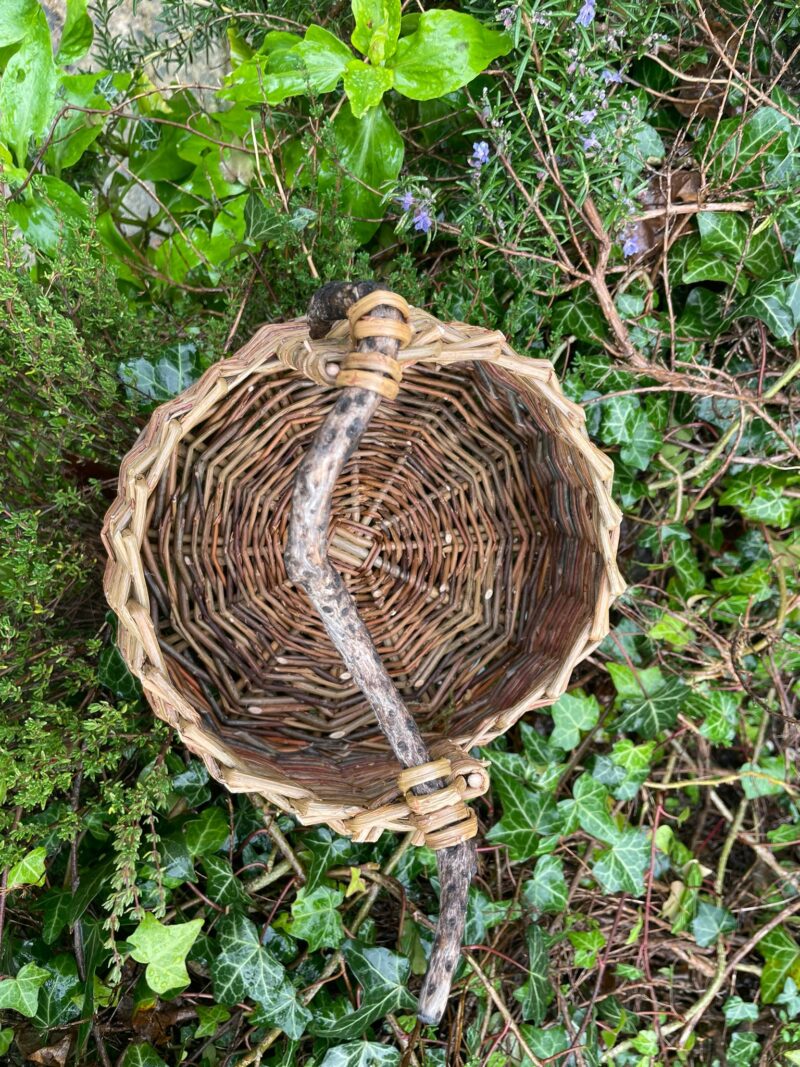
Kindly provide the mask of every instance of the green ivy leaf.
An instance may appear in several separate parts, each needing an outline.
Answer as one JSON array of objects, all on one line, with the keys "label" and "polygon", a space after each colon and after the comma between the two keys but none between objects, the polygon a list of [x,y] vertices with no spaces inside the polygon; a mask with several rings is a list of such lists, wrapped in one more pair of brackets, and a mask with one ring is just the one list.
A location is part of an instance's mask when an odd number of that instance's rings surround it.
[{"label": "green ivy leaf", "polygon": [[538,859],[531,878],[524,882],[522,892],[523,903],[537,915],[549,912],[559,913],[566,909],[567,897],[567,886],[563,871],[563,860],[559,857],[545,854]]},{"label": "green ivy leaf", "polygon": [[203,924],[203,919],[199,918],[188,922],[168,925],[163,924],[150,913],[146,913],[137,928],[127,939],[132,948],[131,957],[138,962],[146,965],[145,977],[149,986],[155,993],[165,994],[185,988],[189,982],[189,977],[185,964],[186,957],[198,935]]},{"label": "green ivy leaf", "polygon": [[122,1067],[167,1067],[166,1063],[149,1043],[136,1043],[130,1045],[126,1051],[122,1063]]},{"label": "green ivy leaf", "polygon": [[470,14],[435,8],[421,13],[414,33],[399,40],[395,54],[391,61],[395,73],[394,86],[403,95],[416,100],[428,100],[445,95],[465,85],[480,73],[495,59],[510,52],[513,42],[509,35],[487,28]]},{"label": "green ivy leaf", "polygon": [[497,782],[497,790],[503,805],[503,818],[494,824],[486,836],[488,841],[508,845],[510,858],[515,861],[523,861],[535,856],[541,837],[559,832],[561,822],[552,794],[532,791],[514,779]]},{"label": "green ivy leaf", "polygon": [[613,841],[609,847],[592,866],[592,872],[605,893],[626,892],[636,896],[644,891],[644,875],[650,863],[651,847],[646,832],[637,828],[628,828],[616,831]]},{"label": "green ivy leaf", "polygon": [[674,726],[689,690],[678,678],[671,678],[650,692],[646,691],[638,697],[623,702],[622,714],[617,723],[617,729],[622,732],[637,731],[643,738],[650,739],[655,738],[659,733]]},{"label": "green ivy leaf", "polygon": [[726,1061],[729,1067],[751,1067],[758,1058],[761,1048],[760,1040],[757,1034],[750,1032],[737,1032],[732,1035],[726,1051]]},{"label": "green ivy leaf", "polygon": [[203,855],[202,864],[206,874],[206,893],[210,899],[217,903],[231,908],[246,907],[251,899],[236,876],[228,859],[218,855]]},{"label": "green ivy leaf", "polygon": [[655,744],[651,741],[637,746],[629,739],[625,738],[615,743],[609,754],[601,754],[596,757],[591,775],[608,788],[616,799],[622,800],[634,799],[649,773]]},{"label": "green ivy leaf", "polygon": [[349,104],[345,103],[332,123],[332,132],[336,146],[334,156],[326,155],[322,160],[319,178],[321,192],[337,195],[340,209],[353,219],[353,231],[360,242],[367,242],[380,224],[383,192],[397,180],[403,160],[404,148],[402,139],[382,103],[372,108],[360,119],[355,118]]},{"label": "green ivy leaf", "polygon": [[34,181],[32,198],[8,201],[8,212],[33,246],[49,254],[57,253],[60,243],[69,239],[68,223],[88,221],[89,213],[86,204],[71,186],[57,178],[47,175],[38,175]]},{"label": "green ivy leaf", "polygon": [[72,893],[68,890],[52,890],[39,900],[43,911],[42,938],[45,944],[50,945],[56,941],[69,921],[72,902]]},{"label": "green ivy leaf", "polygon": [[772,757],[762,755],[758,764],[746,763],[741,766],[740,771],[743,792],[748,799],[772,795],[779,795],[784,792],[783,783],[785,779],[786,771],[783,757],[777,756]]},{"label": "green ivy leaf", "polygon": [[340,915],[337,909],[344,899],[344,892],[325,886],[319,886],[311,892],[306,888],[300,888],[291,908],[292,920],[287,929],[292,936],[306,940],[310,951],[326,947],[337,948],[344,939],[344,932]]},{"label": "green ivy leaf", "polygon": [[7,892],[26,885],[40,886],[44,884],[45,876],[46,847],[37,847],[28,853],[9,869],[6,887]]},{"label": "green ivy leaf", "polygon": [[[551,324],[553,329],[564,335],[573,335],[579,340],[590,342],[601,342],[607,331],[606,323],[602,313],[588,287],[580,287],[568,298],[559,301],[554,304],[551,314]],[[592,385],[591,380],[586,383]],[[609,388],[607,383],[605,389]]]},{"label": "green ivy leaf", "polygon": [[736,306],[732,315],[733,320],[744,317],[760,319],[778,340],[790,340],[794,332],[794,315],[788,304],[785,283],[775,279],[768,279],[759,283],[752,289],[747,297]]},{"label": "green ivy leaf", "polygon": [[606,943],[606,938],[600,930],[593,929],[585,931],[570,931],[568,935],[569,940],[575,950],[574,961],[576,967],[591,968],[596,965],[598,955]]},{"label": "green ivy leaf", "polygon": [[368,56],[371,64],[379,66],[395,54],[400,30],[401,12],[401,0],[352,0],[352,10],[355,21],[355,27],[351,39],[353,46],[364,55]]},{"label": "green ivy leaf", "polygon": [[644,409],[640,406],[634,413],[629,428],[630,440],[624,443],[620,449],[620,456],[623,462],[635,470],[646,470],[653,456],[662,443],[662,439],[652,425]]},{"label": "green ivy leaf", "polygon": [[571,751],[580,743],[582,731],[588,731],[596,725],[599,718],[600,709],[596,697],[578,693],[564,693],[550,709],[555,725],[549,739],[551,744],[565,751]]},{"label": "green ivy leaf", "polygon": [[769,467],[750,467],[726,480],[724,489],[719,499],[720,504],[738,508],[746,518],[783,528],[787,527],[792,521],[793,507],[792,501],[786,497],[781,486],[772,483],[773,473]]},{"label": "green ivy leaf", "polygon": [[760,278],[769,278],[781,272],[785,269],[784,257],[776,227],[773,222],[765,228],[756,230],[752,235],[744,261],[745,268]]},{"label": "green ivy leaf", "polygon": [[86,10],[86,0],[67,0],[66,9],[66,16],[56,60],[61,66],[77,62],[88,52],[92,44],[94,33],[93,23]]},{"label": "green ivy leaf", "polygon": [[[43,8],[37,6],[27,22],[22,44],[9,58],[0,84],[0,139],[12,148],[19,166],[25,168],[30,141],[41,141],[46,133],[52,112],[56,86],[56,72],[53,60],[49,28]],[[7,32],[15,33],[13,26],[19,24],[20,8],[16,3],[12,11],[16,10],[17,16],[12,15]]]},{"label": "green ivy leaf", "polygon": [[400,1061],[400,1053],[393,1047],[378,1043],[366,1041],[355,1041],[329,1049],[318,1067],[399,1067]]},{"label": "green ivy leaf", "polygon": [[759,1013],[757,1004],[750,1002],[745,1002],[740,996],[734,996],[728,998],[723,1006],[723,1011],[726,1022],[730,1025],[736,1025],[743,1022],[747,1022],[756,1021]]},{"label": "green ivy leaf", "polygon": [[536,924],[530,923],[527,928],[526,935],[529,959],[529,977],[522,986],[514,990],[514,997],[521,1003],[523,1019],[534,1024],[543,1022],[547,1013],[547,1007],[554,995],[553,986],[549,976],[549,959],[543,933]]},{"label": "green ivy leaf", "polygon": [[299,999],[296,990],[286,975],[283,980],[272,989],[268,1003],[260,1003],[250,1017],[254,1025],[267,1025],[277,1027],[285,1032],[290,1039],[297,1040],[303,1035],[312,1018],[312,1013]]},{"label": "green ivy leaf", "polygon": [[[571,1047],[572,1042],[565,1027],[560,1025],[550,1026],[544,1029],[522,1024],[521,1031],[532,1052],[541,1060],[556,1067],[563,1067],[564,1057],[559,1058],[559,1054]],[[533,1067],[529,1058],[525,1057],[522,1063],[522,1067]]]},{"label": "green ivy leaf", "polygon": [[40,988],[50,977],[50,972],[30,961],[22,967],[14,978],[6,978],[0,982],[0,1009],[16,1011],[29,1018],[34,1017],[37,1010]]},{"label": "green ivy leaf", "polygon": [[213,1036],[219,1027],[231,1017],[230,1011],[221,1005],[213,1004],[208,1006],[197,1005],[196,1010],[199,1022],[194,1034],[195,1039]]},{"label": "green ivy leaf", "polygon": [[737,270],[737,266],[721,254],[707,250],[700,249],[686,260],[681,279],[684,284],[692,284],[703,281],[719,281],[728,284],[736,284],[740,292],[747,290],[747,280],[743,273]]},{"label": "green ivy leaf", "polygon": [[321,883],[327,870],[336,866],[347,865],[354,858],[356,850],[352,839],[336,834],[326,827],[317,827],[303,834],[301,847],[304,854],[309,857],[306,867],[306,889],[312,891]]},{"label": "green ivy leaf", "polygon": [[736,929],[736,921],[731,913],[726,909],[701,900],[698,904],[696,914],[692,924],[692,932],[696,942],[701,947],[708,947],[716,943],[719,936]]},{"label": "green ivy leaf", "polygon": [[344,1041],[363,1035],[369,1024],[391,1012],[402,1010],[413,1010],[416,1006],[416,1000],[408,991],[407,984],[411,961],[386,948],[368,947],[356,941],[347,941],[343,950],[347,964],[364,990],[364,996],[358,1009],[333,1020],[325,1019],[309,1026],[312,1032],[325,1036],[326,1040]]},{"label": "green ivy leaf", "polygon": [[70,955],[64,954],[57,957],[47,964],[50,974],[40,992],[35,1019],[37,1025],[46,1031],[59,1027],[78,1018],[81,1014],[80,1004],[82,999],[79,995],[82,985],[78,973],[76,959]]},{"label": "green ivy leaf", "polygon": [[187,822],[184,828],[185,842],[189,852],[193,857],[209,855],[221,849],[227,841],[230,834],[229,821],[219,808],[213,806],[203,810],[198,817]]},{"label": "green ivy leaf", "polygon": [[195,342],[185,341],[165,346],[156,359],[143,357],[119,362],[118,374],[131,398],[142,397],[159,403],[169,399],[181,392],[195,382],[204,368],[204,362]]},{"label": "green ivy leaf", "polygon": [[373,67],[360,60],[352,60],[348,64],[343,77],[344,90],[350,102],[352,114],[359,119],[380,102],[385,92],[392,87],[393,79],[393,70],[383,67]]},{"label": "green ivy leaf", "polygon": [[781,994],[788,978],[800,984],[800,948],[784,926],[778,926],[758,942],[757,949],[765,961],[761,976],[760,987],[763,1002],[768,1004],[776,1002]]},{"label": "green ivy leaf", "polygon": [[698,212],[697,218],[701,247],[704,252],[725,255],[736,263],[741,257],[747,241],[748,227],[742,218],[735,212]]},{"label": "green ivy leaf", "polygon": [[10,1048],[14,1038],[14,1030],[10,1028],[0,1028],[0,1056],[5,1056]]}]

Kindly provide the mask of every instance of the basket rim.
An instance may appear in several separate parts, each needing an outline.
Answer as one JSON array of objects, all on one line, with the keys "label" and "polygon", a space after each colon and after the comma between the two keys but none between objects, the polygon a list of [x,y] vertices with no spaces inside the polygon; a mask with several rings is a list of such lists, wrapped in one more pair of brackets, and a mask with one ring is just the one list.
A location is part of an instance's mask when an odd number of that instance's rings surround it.
[{"label": "basket rim", "polygon": [[[141,557],[149,502],[178,443],[222,398],[252,375],[279,367],[278,359],[319,384],[330,384],[327,361],[335,361],[347,339],[347,322],[339,323],[322,342],[310,342],[305,316],[277,324],[264,324],[237,353],[212,365],[184,392],[157,407],[120,465],[116,497],[105,515],[101,536],[108,555],[103,582],[105,595],[120,623],[118,644],[127,666],[138,679],[155,714],[175,729],[188,749],[203,760],[210,774],[232,792],[257,793],[307,826],[324,822],[337,832],[374,841],[383,830],[415,830],[414,818],[399,788],[390,786],[375,804],[326,801],[276,770],[267,774],[202,727],[201,717],[170,678],[150,614],[150,598]],[[553,704],[566,690],[574,667],[595,650],[609,632],[609,608],[626,586],[615,561],[622,515],[611,495],[614,463],[589,440],[583,408],[565,396],[551,362],[520,356],[509,346],[503,334],[460,322],[442,322],[424,310],[411,307],[414,343],[402,352],[403,361],[442,364],[483,359],[520,377],[557,414],[559,434],[584,458],[593,497],[593,525],[604,562],[593,617],[575,639],[567,656],[532,690],[513,705],[485,718],[479,729],[435,741],[430,749],[460,758],[465,775],[481,764],[465,754],[502,735],[528,711]]]}]

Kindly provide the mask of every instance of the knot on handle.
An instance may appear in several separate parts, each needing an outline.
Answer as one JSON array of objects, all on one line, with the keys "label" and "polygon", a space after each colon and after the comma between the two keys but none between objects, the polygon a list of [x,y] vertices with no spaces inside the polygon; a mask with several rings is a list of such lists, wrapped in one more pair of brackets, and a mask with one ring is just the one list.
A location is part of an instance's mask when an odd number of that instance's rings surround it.
[{"label": "knot on handle", "polygon": [[[396,340],[401,348],[408,347],[414,333],[409,323],[411,311],[403,297],[386,290],[376,290],[361,298],[349,307],[347,313],[353,350],[347,353],[335,381],[336,387],[360,387],[377,393],[387,399],[393,399],[397,396],[402,375],[402,364],[394,358],[378,350],[358,351],[355,347],[358,342],[368,338],[390,338]],[[405,321],[370,316],[370,312],[379,305],[392,306],[401,313]]]},{"label": "knot on handle", "polygon": [[[456,765],[446,756],[403,770],[397,777],[398,788],[403,796],[420,839],[414,843],[423,843],[435,851],[451,847],[468,840],[477,834],[478,827],[476,815],[467,806],[465,801],[486,792],[489,786],[489,777],[482,763],[457,750]],[[438,781],[445,783],[431,792],[420,794],[413,791],[416,787]]]}]

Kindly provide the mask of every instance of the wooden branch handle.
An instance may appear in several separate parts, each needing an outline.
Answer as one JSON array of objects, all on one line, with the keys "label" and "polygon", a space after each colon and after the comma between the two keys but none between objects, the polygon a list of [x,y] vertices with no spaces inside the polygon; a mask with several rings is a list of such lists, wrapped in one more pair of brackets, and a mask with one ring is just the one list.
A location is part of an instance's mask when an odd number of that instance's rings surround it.
[{"label": "wooden branch handle", "polygon": [[[295,476],[285,561],[288,576],[304,588],[351,675],[367,699],[398,761],[408,768],[429,762],[431,757],[417,725],[381,661],[370,636],[344,583],[327,558],[327,541],[334,487],[346,461],[356,448],[382,398],[379,391],[347,384],[317,433]],[[460,952],[466,917],[468,889],[476,867],[474,841],[466,841],[437,851],[440,883],[440,909],[431,958],[420,995],[418,1017],[423,1023],[438,1023],[443,1015]],[[327,283],[311,299],[308,314],[310,337],[322,338],[336,322],[346,318],[348,309],[357,301],[383,287],[366,281]],[[387,319],[386,336],[365,336],[357,342],[358,353],[378,353],[393,360],[400,346],[396,323],[404,321],[401,312],[388,304],[379,304],[370,311],[370,317]],[[445,786],[437,780],[415,786],[413,792],[423,796]]]}]

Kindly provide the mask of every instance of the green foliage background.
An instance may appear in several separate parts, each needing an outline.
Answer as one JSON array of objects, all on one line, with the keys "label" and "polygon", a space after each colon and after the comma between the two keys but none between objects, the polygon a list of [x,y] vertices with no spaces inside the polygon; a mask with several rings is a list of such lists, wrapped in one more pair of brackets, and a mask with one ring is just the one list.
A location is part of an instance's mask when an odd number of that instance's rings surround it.
[{"label": "green foliage background", "polygon": [[[37,0],[0,3],[0,393],[5,462],[0,470],[0,701],[0,872],[0,1056],[12,1062],[140,1065],[521,1065],[800,1064],[800,861],[798,685],[800,206],[800,13],[791,1],[526,0],[500,8],[468,0],[444,10],[372,0],[319,7],[280,0],[165,0],[156,37],[124,38],[113,31],[114,3],[71,0],[55,36]],[[484,836],[464,951],[447,1016],[440,1030],[415,1028],[414,1009],[437,908],[435,857],[390,835],[367,847],[222,793],[149,712],[115,648],[114,622],[102,603],[99,528],[121,458],[155,404],[179,392],[264,322],[300,314],[321,279],[375,276],[434,313],[503,330],[520,353],[550,359],[616,468],[615,492],[625,514],[619,560],[630,587],[614,610],[612,634],[575,675],[569,693],[490,746],[494,792],[476,804]],[[185,70],[211,47],[225,52],[228,73],[214,85],[190,83]]]}]

